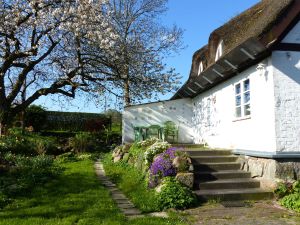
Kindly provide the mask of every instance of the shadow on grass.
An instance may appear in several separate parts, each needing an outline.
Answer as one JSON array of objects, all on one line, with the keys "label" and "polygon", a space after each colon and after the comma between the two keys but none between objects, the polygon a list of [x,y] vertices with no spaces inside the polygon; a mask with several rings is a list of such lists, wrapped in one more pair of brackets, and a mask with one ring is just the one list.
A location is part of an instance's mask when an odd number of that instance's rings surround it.
[{"label": "shadow on grass", "polygon": [[107,190],[99,183],[93,170],[92,162],[88,161],[80,161],[82,162],[68,163],[66,165],[67,169],[59,178],[39,187],[35,187],[31,193],[25,193],[22,197],[18,197],[14,202],[3,209],[0,213],[0,224],[14,224],[11,222],[16,219],[20,219],[33,220],[37,218],[45,220],[53,220],[62,219],[61,223],[68,220],[66,224],[70,224],[69,219],[73,222],[80,224],[80,221],[86,219],[90,220],[93,218],[101,221],[110,220],[113,218],[117,221],[123,221],[124,217],[111,199]]}]

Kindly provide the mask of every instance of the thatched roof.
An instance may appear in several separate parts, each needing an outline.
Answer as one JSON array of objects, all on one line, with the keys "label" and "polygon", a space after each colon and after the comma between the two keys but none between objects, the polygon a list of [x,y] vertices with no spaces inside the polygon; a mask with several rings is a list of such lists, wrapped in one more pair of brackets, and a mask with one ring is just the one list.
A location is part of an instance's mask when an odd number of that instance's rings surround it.
[{"label": "thatched roof", "polygon": [[[209,45],[215,45],[215,42],[219,43],[220,39],[224,41],[224,54],[225,54],[239,45],[245,41],[250,38],[259,38],[263,35],[267,33],[278,21],[285,12],[294,1],[295,0],[263,0],[249,9],[243,12],[212,32],[209,39]],[[210,50],[216,49],[216,46],[210,46]],[[209,53],[214,56],[214,51]]]},{"label": "thatched roof", "polygon": [[[300,0],[263,0],[247,10],[236,16],[220,27],[213,31],[210,35],[207,45],[201,48],[194,53],[192,63],[190,75],[189,79],[171,99],[182,97],[192,97],[212,87],[223,80],[230,78],[232,74],[236,74],[236,70],[240,71],[252,65],[258,60],[267,55],[287,31],[295,21],[299,21],[300,11]],[[243,57],[236,61],[233,70],[227,70],[225,61],[235,61],[236,57],[240,52],[241,48],[251,53],[254,57]],[[200,78],[216,72],[216,70],[220,70],[227,76],[218,77],[211,75],[215,81],[210,83]],[[224,44],[222,57],[216,63],[215,58],[217,47],[222,40]],[[204,72],[199,77],[197,73],[200,62],[204,63]]]}]

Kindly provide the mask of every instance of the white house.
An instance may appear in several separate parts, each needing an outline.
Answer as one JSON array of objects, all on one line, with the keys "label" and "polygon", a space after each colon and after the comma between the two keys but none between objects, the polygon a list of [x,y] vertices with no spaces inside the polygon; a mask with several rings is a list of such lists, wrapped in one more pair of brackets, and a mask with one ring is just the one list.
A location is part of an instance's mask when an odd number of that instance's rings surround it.
[{"label": "white house", "polygon": [[264,0],[242,13],[211,33],[208,44],[194,53],[189,79],[185,83],[169,101],[157,102],[126,107],[123,116],[123,142],[132,142],[134,138],[132,126],[140,125],[161,124],[168,120],[174,121],[179,127],[179,143],[185,143],[206,144],[213,148],[223,148],[232,149],[236,154],[240,154],[244,169],[265,178],[300,178],[300,0]]}]

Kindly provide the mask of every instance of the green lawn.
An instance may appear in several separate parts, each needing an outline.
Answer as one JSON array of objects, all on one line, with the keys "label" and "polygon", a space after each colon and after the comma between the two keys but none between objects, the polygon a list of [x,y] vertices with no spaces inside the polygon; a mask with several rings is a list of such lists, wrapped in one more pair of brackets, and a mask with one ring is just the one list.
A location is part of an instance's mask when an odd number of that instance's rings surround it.
[{"label": "green lawn", "polygon": [[65,172],[57,179],[50,182],[43,186],[34,188],[31,193],[24,193],[24,197],[19,197],[11,204],[0,210],[0,225],[35,225],[39,224],[44,225],[50,224],[53,225],[88,225],[101,224],[105,225],[116,224],[125,224],[160,225],[169,224],[167,225],[185,224],[178,219],[170,219],[152,218],[146,217],[127,221],[125,217],[120,212],[111,198],[108,191],[100,184],[94,172],[93,162],[89,160],[62,164],[66,167]]}]

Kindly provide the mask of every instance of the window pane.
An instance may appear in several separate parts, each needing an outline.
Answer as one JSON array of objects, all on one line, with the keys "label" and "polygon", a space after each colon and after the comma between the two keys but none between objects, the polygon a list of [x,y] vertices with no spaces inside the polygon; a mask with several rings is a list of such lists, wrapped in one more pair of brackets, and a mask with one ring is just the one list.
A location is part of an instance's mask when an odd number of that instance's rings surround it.
[{"label": "window pane", "polygon": [[251,114],[251,111],[250,104],[246,104],[248,105],[244,105],[244,115],[246,116]]},{"label": "window pane", "polygon": [[236,95],[241,93],[241,88],[240,84],[236,84],[238,85],[235,85],[235,93]]},{"label": "window pane", "polygon": [[236,116],[237,117],[241,117],[241,107],[236,107],[235,117]]},{"label": "window pane", "polygon": [[249,79],[248,79],[244,81],[244,92],[247,91],[251,90],[250,89],[250,83]]},{"label": "window pane", "polygon": [[246,104],[250,102],[250,91],[246,92],[244,94],[244,100],[243,98],[244,104]]},{"label": "window pane", "polygon": [[236,98],[236,103],[235,101],[236,106],[240,106],[241,104],[241,95],[238,95],[234,98]]}]

